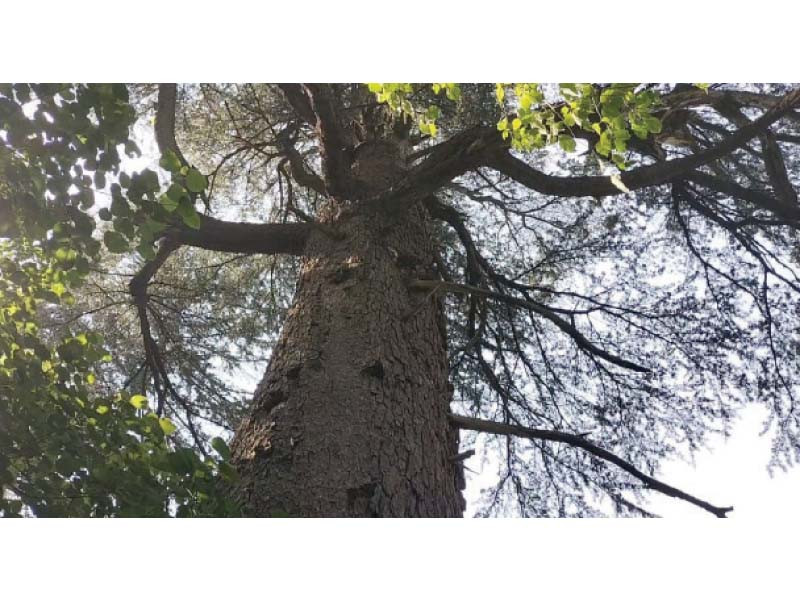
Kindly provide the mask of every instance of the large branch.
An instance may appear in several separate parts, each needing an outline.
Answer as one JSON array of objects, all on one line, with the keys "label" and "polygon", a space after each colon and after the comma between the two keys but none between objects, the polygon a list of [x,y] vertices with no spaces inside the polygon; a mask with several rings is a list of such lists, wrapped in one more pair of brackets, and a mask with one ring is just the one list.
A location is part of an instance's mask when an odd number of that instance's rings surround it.
[{"label": "large branch", "polygon": [[457,177],[482,165],[489,154],[502,148],[505,143],[495,128],[480,126],[462,132],[430,149],[427,153],[427,158],[413,168],[401,182],[380,195],[372,201],[372,206],[379,210],[399,214],[417,202],[429,196]]},{"label": "large branch", "polygon": [[317,132],[320,142],[326,188],[329,194],[334,196],[346,193],[349,188],[350,174],[350,150],[338,115],[337,106],[330,84],[305,84],[316,120]]},{"label": "large branch", "polygon": [[481,166],[491,167],[531,189],[547,195],[566,197],[601,196],[615,195],[668,182],[722,157],[745,144],[782,117],[788,115],[800,102],[800,88],[773,102],[762,116],[736,131],[711,148],[682,158],[629,170],[617,176],[560,177],[542,173],[511,154],[498,132],[492,127],[476,127],[461,133],[427,151],[427,158],[414,168],[402,182],[375,199],[374,206],[384,210],[400,212],[436,191],[457,177]]},{"label": "large branch", "polygon": [[[768,177],[778,198],[785,204],[791,206],[796,206],[798,199],[788,175],[781,151],[773,134],[768,128],[758,135],[761,143],[761,154]],[[739,127],[749,124],[751,120],[743,113],[739,105],[732,96],[727,94],[715,103],[715,107],[724,116]]]},{"label": "large branch", "polygon": [[[688,91],[670,93],[663,98],[666,105],[672,109],[714,105],[723,100],[732,100],[742,106],[758,108],[765,110],[773,108],[780,99],[774,95],[730,89],[705,91],[695,88]],[[794,121],[800,121],[800,114],[796,111],[786,112],[786,117]]]},{"label": "large branch", "polygon": [[177,86],[175,83],[163,83],[159,85],[156,111],[155,126],[155,137],[160,153],[163,154],[169,149],[176,154],[183,164],[188,164],[177,143],[175,135],[175,114],[176,108]]},{"label": "large branch", "polygon": [[302,156],[295,145],[291,129],[287,127],[277,135],[277,142],[281,150],[285,155],[289,163],[292,176],[297,183],[314,191],[321,195],[326,193],[324,182],[316,173],[306,167],[305,163]]},{"label": "large branch", "polygon": [[682,158],[632,169],[615,176],[562,177],[549,175],[535,169],[506,151],[493,153],[489,158],[487,165],[531,189],[547,195],[566,197],[593,196],[598,197],[615,195],[668,182],[722,157],[745,144],[790,111],[800,103],[800,88],[785,95],[760,117],[739,129],[711,148]]},{"label": "large branch", "polygon": [[302,255],[307,238],[315,227],[314,223],[251,223],[222,221],[208,216],[201,215],[201,224],[199,229],[193,229],[181,224],[167,230],[167,236],[182,244],[216,251],[245,254],[277,254]]},{"label": "large branch", "polygon": [[717,177],[701,171],[694,171],[686,175],[685,179],[717,192],[749,202],[756,207],[770,212],[784,220],[790,225],[796,228],[800,227],[800,206],[781,202],[771,195],[762,191],[744,187],[733,181]]},{"label": "large branch", "polygon": [[145,361],[152,375],[157,396],[156,412],[159,416],[163,412],[166,400],[166,387],[161,377],[168,379],[158,347],[152,335],[147,309],[148,298],[147,291],[148,285],[152,278],[173,252],[180,246],[172,240],[166,239],[162,243],[155,257],[145,263],[139,271],[129,282],[129,290],[136,308],[140,326],[145,354]]},{"label": "large branch", "polygon": [[313,127],[317,126],[317,118],[312,109],[309,98],[305,90],[301,84],[286,83],[278,85],[286,99],[295,112],[300,118]]},{"label": "large branch", "polygon": [[[173,223],[164,233],[165,243],[171,246],[185,245],[223,252],[247,254],[280,254],[300,255],[313,225],[308,223],[266,223],[260,224],[222,221],[206,215],[200,215],[200,227],[196,229],[191,228],[180,222]],[[176,84],[159,84],[156,115],[155,134],[158,147],[162,154],[169,150],[175,153],[184,164],[188,165],[175,140]]]},{"label": "large branch", "polygon": [[475,294],[491,298],[510,305],[529,310],[545,318],[571,337],[580,348],[587,352],[611,363],[627,369],[639,372],[650,372],[647,368],[612,354],[592,343],[574,326],[545,306],[489,290],[457,283],[433,280],[415,280],[408,283],[411,289],[434,291],[444,291],[466,295]]},{"label": "large branch", "polygon": [[565,443],[582,449],[600,458],[617,466],[637,479],[643,482],[646,487],[675,498],[681,499],[710,512],[719,518],[725,518],[728,512],[732,511],[734,507],[718,507],[662,482],[642,472],[633,465],[614,454],[592,443],[582,436],[558,431],[535,429],[521,426],[478,419],[459,415],[452,414],[448,416],[452,423],[461,429],[500,435],[511,435],[523,438]]}]

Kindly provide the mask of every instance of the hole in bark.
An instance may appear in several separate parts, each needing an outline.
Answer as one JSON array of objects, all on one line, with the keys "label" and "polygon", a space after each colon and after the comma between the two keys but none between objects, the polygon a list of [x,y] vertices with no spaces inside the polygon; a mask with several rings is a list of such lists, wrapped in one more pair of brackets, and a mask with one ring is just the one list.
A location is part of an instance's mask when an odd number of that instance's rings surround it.
[{"label": "hole in bark", "polygon": [[348,280],[352,274],[352,270],[348,268],[340,267],[333,272],[329,276],[329,280],[336,284],[342,283]]},{"label": "hole in bark", "polygon": [[366,375],[380,379],[383,379],[385,375],[385,371],[381,361],[378,360],[370,364],[363,369],[362,368],[362,373],[366,374]]},{"label": "hole in bark", "polygon": [[269,413],[280,404],[286,402],[287,398],[284,392],[279,389],[269,391],[264,394],[263,399],[258,409],[260,411]]},{"label": "hole in bark", "polygon": [[297,364],[287,369],[286,374],[287,378],[291,379],[295,379],[299,378],[299,376],[301,369],[301,365]]},{"label": "hole in bark", "polygon": [[347,489],[347,502],[348,510],[358,515],[375,516],[379,516],[381,507],[382,490],[379,484],[372,482],[356,487]]}]

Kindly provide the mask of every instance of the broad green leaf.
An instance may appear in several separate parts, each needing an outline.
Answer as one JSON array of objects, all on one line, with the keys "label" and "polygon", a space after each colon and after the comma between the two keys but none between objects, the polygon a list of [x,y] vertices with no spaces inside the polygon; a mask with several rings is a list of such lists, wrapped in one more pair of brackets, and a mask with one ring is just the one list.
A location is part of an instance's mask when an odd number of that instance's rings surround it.
[{"label": "broad green leaf", "polygon": [[174,151],[167,149],[162,155],[159,164],[162,168],[173,173],[179,171],[182,165],[180,159]]},{"label": "broad green leaf", "polygon": [[109,251],[113,253],[123,253],[129,251],[129,246],[127,240],[119,233],[115,231],[107,231],[104,235],[104,242]]},{"label": "broad green leaf", "polygon": [[576,144],[575,140],[572,136],[566,135],[560,135],[558,139],[560,147],[567,152],[572,152],[576,149]]},{"label": "broad green leaf", "polygon": [[186,186],[188,190],[195,193],[199,193],[206,189],[207,183],[206,177],[201,172],[194,168],[190,168],[186,176]]},{"label": "broad green leaf", "polygon": [[661,120],[656,117],[650,116],[645,119],[645,125],[648,131],[651,133],[657,134],[661,132],[662,128]]},{"label": "broad green leaf", "polygon": [[230,460],[230,450],[227,444],[222,438],[218,437],[214,437],[211,441],[211,445],[214,450],[225,460]]},{"label": "broad green leaf", "polygon": [[180,199],[186,195],[186,191],[183,186],[177,183],[172,183],[165,194],[176,203],[180,201]]},{"label": "broad green leaf", "polygon": [[148,407],[148,400],[145,396],[136,394],[138,395],[132,395],[129,401],[132,406],[137,409],[144,410]]},{"label": "broad green leaf", "polygon": [[159,202],[168,212],[172,212],[176,210],[179,205],[179,201],[174,199],[167,194],[162,194],[159,198]]},{"label": "broad green leaf", "polygon": [[159,424],[161,428],[165,435],[170,435],[174,433],[178,428],[173,424],[171,420],[165,417],[159,418]]}]

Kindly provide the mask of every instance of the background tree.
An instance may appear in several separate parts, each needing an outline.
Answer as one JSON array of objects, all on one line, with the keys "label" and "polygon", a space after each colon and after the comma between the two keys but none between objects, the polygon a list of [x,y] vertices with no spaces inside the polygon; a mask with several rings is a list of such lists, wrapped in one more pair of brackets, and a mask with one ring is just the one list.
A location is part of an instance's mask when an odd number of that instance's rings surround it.
[{"label": "background tree", "polygon": [[[463,512],[463,462],[476,445],[476,431],[488,434],[487,451],[500,465],[498,485],[484,495],[478,514],[591,515],[606,512],[647,515],[641,492],[650,488],[691,502],[720,517],[728,512],[653,478],[662,459],[700,448],[711,433],[727,431],[738,409],[752,401],[768,405],[774,441],[773,466],[788,466],[798,457],[797,376],[797,153],[800,93],[791,86],[711,86],[635,84],[496,84],[166,85],[8,86],[0,91],[7,191],[1,196],[9,261],[24,247],[37,254],[36,285],[48,289],[20,320],[20,297],[37,297],[37,286],[10,282],[4,296],[3,401],[10,407],[3,432],[5,513],[51,511],[72,491],[88,514],[131,514],[155,505],[160,513],[229,514],[231,495],[249,515],[456,516]],[[75,417],[103,435],[119,428],[119,451],[132,462],[101,486],[102,467],[84,457],[107,449],[92,437],[70,442],[52,435],[61,423],[27,445],[53,458],[34,468],[21,443],[37,417],[21,416],[25,406],[63,415],[49,391],[54,385],[68,402],[86,399],[112,410]],[[29,393],[26,374],[70,358],[69,351],[38,349],[29,322],[54,341],[79,327],[103,335],[111,358],[86,380],[87,364],[77,363],[81,385],[53,380]],[[132,470],[146,474],[155,499],[150,504],[120,495]],[[242,378],[269,355],[269,365],[248,407]],[[133,159],[151,129],[161,171]],[[131,436],[123,413],[134,408],[150,431]],[[232,474],[221,437],[235,428]],[[142,417],[144,396],[151,396],[155,420]],[[7,261],[4,283],[20,275]],[[56,464],[65,453],[77,458],[75,464]]]}]

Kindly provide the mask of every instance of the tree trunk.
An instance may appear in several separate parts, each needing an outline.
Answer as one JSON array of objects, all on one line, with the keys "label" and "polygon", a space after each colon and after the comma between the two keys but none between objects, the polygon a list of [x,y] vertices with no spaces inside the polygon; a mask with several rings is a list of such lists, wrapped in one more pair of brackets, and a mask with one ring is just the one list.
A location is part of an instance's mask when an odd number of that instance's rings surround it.
[{"label": "tree trunk", "polygon": [[448,380],[444,320],[439,302],[429,293],[408,291],[408,280],[434,277],[434,246],[426,210],[416,206],[398,220],[374,211],[326,220],[343,235],[341,240],[317,230],[310,236],[295,299],[247,418],[241,423],[233,443],[233,458],[241,477],[235,493],[251,516],[287,515],[305,517],[461,517],[464,508],[462,467],[454,458],[458,451],[458,435],[447,420],[452,393]]}]

